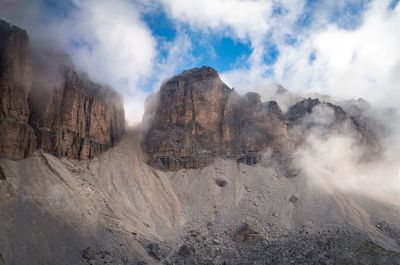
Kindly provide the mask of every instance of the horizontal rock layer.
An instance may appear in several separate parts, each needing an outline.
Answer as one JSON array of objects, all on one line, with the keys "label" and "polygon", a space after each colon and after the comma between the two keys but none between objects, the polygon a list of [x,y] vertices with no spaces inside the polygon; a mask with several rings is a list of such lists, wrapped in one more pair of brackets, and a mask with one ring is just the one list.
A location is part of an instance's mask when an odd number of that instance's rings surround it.
[{"label": "horizontal rock layer", "polygon": [[149,157],[149,164],[157,168],[165,170],[177,170],[183,168],[198,168],[206,166],[213,162],[216,157],[229,158],[248,164],[255,164],[263,157],[267,156],[270,161],[278,162],[278,167],[284,171],[286,176],[296,176],[296,171],[291,165],[292,158],[291,153],[297,145],[304,143],[307,137],[313,132],[318,132],[319,136],[328,135],[332,133],[348,133],[355,137],[372,152],[379,150],[379,145],[373,133],[348,114],[340,107],[330,103],[321,102],[317,99],[300,99],[283,114],[276,101],[262,102],[259,93],[248,93],[241,96],[222,82],[217,72],[209,66],[186,71],[168,80],[162,85],[158,94],[157,107],[147,108],[145,116],[154,118],[150,124],[150,128],[143,144]]},{"label": "horizontal rock layer", "polygon": [[217,156],[222,157],[235,158],[240,161],[252,164],[258,160],[258,153],[263,150],[271,149],[272,152],[280,152],[286,149],[287,143],[286,125],[279,107],[275,102],[261,102],[259,94],[249,93],[244,96],[240,96],[221,81],[217,72],[208,66],[187,71],[165,82],[162,86],[159,93],[160,101],[155,111],[151,127],[145,140],[145,148],[150,157],[149,163],[157,168],[175,170],[182,168],[197,168],[210,164]]}]

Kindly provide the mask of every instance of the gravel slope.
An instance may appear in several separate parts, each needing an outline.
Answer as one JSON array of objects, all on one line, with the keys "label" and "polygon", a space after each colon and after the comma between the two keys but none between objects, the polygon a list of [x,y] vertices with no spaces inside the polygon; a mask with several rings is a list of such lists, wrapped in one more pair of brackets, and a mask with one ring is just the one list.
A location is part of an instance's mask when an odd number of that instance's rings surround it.
[{"label": "gravel slope", "polygon": [[66,159],[58,159],[48,154],[37,152],[33,157],[18,161],[0,160],[0,165],[5,177],[0,183],[0,264],[240,264],[400,264],[399,247],[400,239],[399,204],[375,199],[337,189],[330,181],[329,173],[315,165],[315,171],[326,181],[318,182],[302,173],[289,180],[264,161],[254,167],[226,160],[218,160],[210,166],[202,169],[171,172],[158,171],[145,164],[145,157],[140,148],[140,131],[134,130],[127,133],[118,145],[89,162],[82,162]]}]

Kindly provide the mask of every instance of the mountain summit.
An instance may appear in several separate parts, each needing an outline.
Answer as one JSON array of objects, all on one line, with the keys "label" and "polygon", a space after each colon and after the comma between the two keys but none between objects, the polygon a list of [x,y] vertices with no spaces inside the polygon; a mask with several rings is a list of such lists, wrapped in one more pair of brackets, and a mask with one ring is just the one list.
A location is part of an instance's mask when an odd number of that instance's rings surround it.
[{"label": "mountain summit", "polygon": [[[157,109],[151,109],[154,113],[145,114],[154,117],[145,141],[145,148],[149,156],[149,164],[157,168],[167,170],[177,170],[183,168],[200,168],[212,164],[216,157],[231,159],[248,164],[255,164],[268,153],[270,158],[279,162],[288,161],[290,154],[295,149],[293,145],[301,140],[301,135],[294,132],[299,130],[298,124],[302,124],[304,119],[310,119],[312,111],[324,108],[326,112],[332,112],[332,117],[326,117],[316,118],[309,122],[306,128],[302,128],[303,132],[324,124],[325,133],[341,132],[345,125],[356,133],[360,139],[377,148],[378,144],[373,136],[366,140],[367,134],[364,128],[359,127],[356,118],[350,116],[340,107],[330,103],[324,103],[316,99],[310,99],[300,100],[284,114],[276,101],[270,101],[262,102],[260,94],[250,92],[242,96],[222,82],[216,70],[210,67],[202,67],[184,71],[163,83],[157,96],[159,103]],[[279,91],[286,91],[282,87]]]},{"label": "mountain summit", "polygon": [[187,70],[165,81],[158,92],[150,97],[142,125],[125,130],[122,96],[107,86],[94,82],[85,74],[79,72],[66,55],[53,51],[36,50],[30,47],[28,35],[25,31],[0,20],[0,265],[52,264],[69,265],[109,264],[124,265],[164,264],[168,265],[201,264],[269,264],[274,265],[299,264],[400,264],[400,225],[399,218],[398,165],[386,159],[382,146],[383,134],[389,131],[367,113],[374,110],[364,101],[333,102],[330,98],[302,98],[279,86],[265,99],[253,91],[241,95],[224,83],[215,69],[204,67]]},{"label": "mountain summit", "polygon": [[87,159],[92,158],[108,148],[114,145],[124,132],[125,122],[122,97],[111,89],[95,83],[83,74],[77,72],[72,64],[63,55],[47,51],[38,51],[33,60],[31,52],[28,35],[25,31],[0,20],[0,128],[2,132],[0,136],[0,157],[12,159],[20,159],[30,156],[37,148],[61,157],[64,156],[77,159]]}]

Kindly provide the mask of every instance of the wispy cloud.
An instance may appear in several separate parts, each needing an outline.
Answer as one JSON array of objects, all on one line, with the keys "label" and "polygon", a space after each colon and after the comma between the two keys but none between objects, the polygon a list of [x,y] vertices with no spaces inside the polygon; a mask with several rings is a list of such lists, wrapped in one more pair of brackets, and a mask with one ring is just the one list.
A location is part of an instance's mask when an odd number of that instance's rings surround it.
[{"label": "wispy cloud", "polygon": [[[219,56],[210,43],[215,35],[232,38],[249,46],[250,52],[237,58],[222,75],[223,79],[240,91],[254,90],[262,92],[268,83],[277,82],[292,90],[303,92],[314,91],[344,97],[363,97],[371,101],[383,101],[387,104],[396,105],[400,96],[397,85],[400,81],[400,54],[397,50],[400,45],[398,30],[400,15],[399,6],[388,0],[380,1],[355,0],[323,1],[292,0],[276,1],[209,0],[203,1],[165,0],[143,0],[89,1],[73,0],[61,3],[48,0],[7,0],[0,11],[1,16],[29,30],[33,41],[42,40],[40,45],[54,45],[69,53],[80,69],[97,81],[109,84],[125,96],[127,117],[131,122],[140,121],[143,110],[143,100],[165,78],[183,67],[196,65],[202,60],[193,53],[199,51],[214,59]],[[157,11],[165,13],[174,34],[168,38],[159,38],[146,20],[146,14]],[[48,9],[49,4],[61,6],[56,11]]]}]

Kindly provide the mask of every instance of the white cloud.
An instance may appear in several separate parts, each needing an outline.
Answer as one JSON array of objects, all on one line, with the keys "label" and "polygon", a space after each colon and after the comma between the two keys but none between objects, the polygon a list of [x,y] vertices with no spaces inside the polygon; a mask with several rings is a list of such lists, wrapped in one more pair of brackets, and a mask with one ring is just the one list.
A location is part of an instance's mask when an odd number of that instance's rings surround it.
[{"label": "white cloud", "polygon": [[71,26],[78,26],[76,30],[69,39],[76,39],[77,35],[82,41],[90,43],[90,48],[83,46],[76,49],[73,54],[82,68],[92,70],[96,79],[122,86],[127,85],[130,87],[135,86],[141,77],[150,75],[153,65],[153,61],[156,55],[155,47],[156,43],[150,31],[144,23],[140,20],[139,15],[134,6],[125,1],[76,1],[80,9],[75,18]]},{"label": "white cloud", "polygon": [[269,28],[268,18],[272,8],[272,1],[252,1],[230,0],[221,0],[217,1],[213,0],[194,1],[180,0],[162,0],[162,1],[173,18],[182,22],[189,23],[192,27],[200,29],[222,30],[229,29],[233,31],[237,37],[244,39],[250,36],[257,36],[264,35]]},{"label": "white cloud", "polygon": [[141,121],[145,110],[145,102],[147,97],[158,90],[165,79],[169,78],[175,74],[175,70],[182,65],[187,64],[194,59],[191,57],[190,50],[192,46],[190,39],[184,34],[177,37],[174,41],[163,43],[161,49],[168,51],[167,57],[163,59],[159,58],[154,62],[152,73],[152,87],[147,93],[142,90],[139,90],[134,94],[125,99],[125,112],[134,117],[131,122],[131,125]]},{"label": "white cloud", "polygon": [[[186,23],[193,29],[205,32],[211,31],[230,36],[239,40],[250,43],[252,50],[251,54],[243,66],[236,64],[238,67],[228,72],[222,74],[222,78],[230,85],[239,88],[240,91],[244,91],[261,89],[265,84],[270,82],[270,78],[266,78],[267,72],[272,68],[263,64],[263,58],[266,52],[266,45],[269,38],[275,40],[282,39],[284,35],[289,33],[296,20],[303,9],[304,4],[303,0],[268,1],[250,0],[246,1],[240,0],[212,0],[198,1],[176,0],[161,0],[169,15],[179,23]],[[273,10],[277,5],[284,9],[283,13],[279,15],[274,14]]]},{"label": "white cloud", "polygon": [[[373,1],[363,15],[360,25],[354,29],[346,29],[340,28],[329,20],[330,14],[356,0],[324,1],[318,3],[319,7],[312,15],[313,20],[309,27],[300,29],[295,25],[304,12],[305,0],[264,1],[258,0],[210,0],[198,1],[176,0],[139,0],[93,1],[73,0],[77,7],[67,19],[44,25],[33,23],[31,18],[41,12],[38,8],[40,1],[7,0],[15,4],[16,14],[7,11],[5,17],[14,17],[14,22],[21,22],[22,26],[35,31],[34,35],[50,39],[69,52],[78,66],[96,80],[109,84],[125,96],[127,115],[131,122],[140,120],[143,106],[142,100],[153,87],[146,87],[150,80],[155,80],[156,86],[165,78],[173,74],[176,69],[192,61],[190,36],[180,29],[181,24],[187,24],[193,29],[206,33],[211,32],[229,36],[250,43],[253,51],[249,57],[235,64],[235,68],[222,74],[223,79],[240,91],[255,90],[262,93],[268,83],[278,82],[290,89],[302,92],[313,91],[344,97],[363,97],[370,101],[385,101],[394,105],[400,100],[400,91],[397,86],[400,82],[400,37],[398,30],[400,23],[399,4],[395,10],[387,10],[388,1]],[[176,39],[170,42],[157,43],[156,39],[141,18],[141,12],[152,11],[163,8],[176,23],[177,29]],[[278,46],[280,55],[275,65],[266,65],[263,61],[267,45],[273,42]],[[296,36],[298,45],[290,46],[285,43],[285,35]],[[273,11],[276,6],[282,7],[283,12],[277,16]],[[87,45],[71,47],[71,40]],[[314,52],[317,58],[310,64],[309,55]],[[158,48],[167,54],[166,58],[162,57]]]},{"label": "white cloud", "polygon": [[124,96],[126,116],[129,124],[140,122],[142,114],[143,104],[145,97],[141,83],[147,77],[151,75],[154,65],[154,61],[157,54],[156,49],[156,42],[147,26],[141,21],[138,12],[133,5],[126,1],[75,1],[80,10],[76,13],[74,18],[68,21],[68,26],[76,28],[66,41],[70,41],[72,39],[89,43],[90,47],[82,46],[75,49],[70,49],[72,57],[80,69],[85,69],[94,80],[109,84],[115,89],[121,92]]},{"label": "white cloud", "polygon": [[[68,11],[68,15],[64,17],[53,16],[43,9],[43,1],[39,0],[26,1],[22,0],[11,0],[11,12],[7,11],[4,15],[9,21],[27,29],[33,44],[59,49],[69,54],[79,70],[86,72],[95,81],[110,85],[124,96],[126,115],[128,122],[132,124],[141,121],[145,96],[145,88],[142,83],[153,74],[155,62],[158,56],[156,47],[157,43],[150,30],[140,17],[140,12],[134,4],[126,0],[109,1],[105,0],[92,1],[72,0],[75,7]],[[43,19],[50,20],[43,24]]]},{"label": "white cloud", "polygon": [[[400,23],[400,10],[398,6],[395,10],[388,10],[388,1],[375,1],[365,13],[363,22],[358,28],[348,30],[339,28],[334,25],[330,25],[323,29],[319,29],[309,34],[298,47],[281,47],[281,55],[275,66],[275,78],[290,88],[301,91],[315,91],[345,98],[352,98],[363,97],[372,102],[385,101],[393,104],[400,101],[398,89],[400,70],[400,54],[398,50],[400,46],[400,35],[398,31]],[[310,62],[308,58],[313,51],[316,56],[315,61]]]},{"label": "white cloud", "polygon": [[153,92],[158,90],[165,79],[169,78],[175,74],[175,70],[183,66],[191,64],[194,60],[193,56],[191,55],[192,43],[189,37],[186,33],[179,31],[177,37],[171,42],[165,42],[161,48],[161,49],[169,51],[166,58],[158,60],[155,66],[155,78],[154,76],[155,81],[153,89]]},{"label": "white cloud", "polygon": [[[372,102],[384,101],[396,105],[400,96],[398,85],[400,81],[400,54],[397,47],[400,47],[400,35],[397,30],[400,23],[399,6],[394,10],[388,9],[389,1],[374,1],[366,6],[366,10],[358,10],[361,14],[360,24],[354,22],[356,16],[345,9],[346,5],[357,5],[357,1],[318,2],[318,10],[311,14],[312,23],[305,28],[299,28],[296,24],[303,14],[305,1],[244,1],[236,0],[204,1],[162,0],[171,17],[180,22],[187,23],[194,29],[206,31],[210,30],[230,35],[236,38],[250,42],[253,50],[245,66],[240,66],[222,74],[225,81],[242,91],[255,90],[261,91],[270,82],[278,82],[293,90],[303,93],[313,91],[346,98],[355,98],[362,97]],[[276,64],[271,66],[262,62],[268,40],[278,45],[280,55]],[[284,11],[280,16],[271,16],[274,4],[283,7]],[[293,46],[285,44],[285,35],[296,36],[297,44]],[[342,16],[335,21],[331,21],[332,13],[343,10]],[[311,53],[316,55],[315,61],[309,60]],[[345,29],[337,25],[352,24]]]},{"label": "white cloud", "polygon": [[[272,17],[273,13],[274,1],[254,0],[208,0],[198,1],[176,0],[161,0],[170,16],[177,21],[189,24],[193,29],[216,32],[236,38],[242,41],[249,42],[252,48],[252,52],[248,59],[248,62],[252,69],[260,66],[265,52],[265,41],[274,23]],[[288,7],[288,12],[283,17],[290,17],[293,10],[299,10],[299,8],[295,9],[293,4],[303,0],[297,0],[295,1],[284,1],[283,4],[291,3]]]}]

